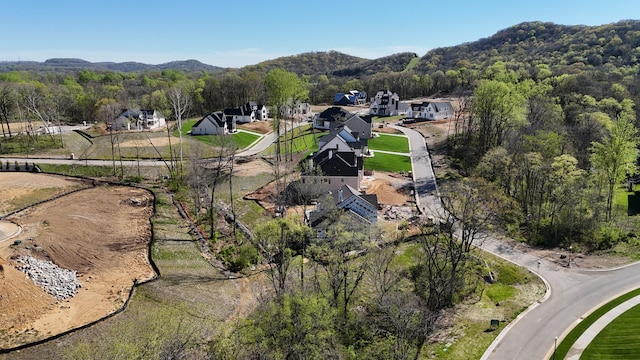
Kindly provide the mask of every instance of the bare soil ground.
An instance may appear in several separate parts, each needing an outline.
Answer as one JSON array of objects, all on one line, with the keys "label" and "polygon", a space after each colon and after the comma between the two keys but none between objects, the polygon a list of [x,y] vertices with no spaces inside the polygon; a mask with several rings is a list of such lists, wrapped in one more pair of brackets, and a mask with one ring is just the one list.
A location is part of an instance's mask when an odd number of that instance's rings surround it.
[{"label": "bare soil ground", "polygon": [[[148,246],[151,236],[149,217],[152,212],[153,199],[150,193],[144,190],[121,186],[99,186],[95,188],[88,188],[33,207],[9,217],[8,220],[22,227],[22,232],[13,238],[0,240],[0,264],[3,270],[0,274],[0,348],[9,348],[52,336],[97,320],[119,309],[123,304],[135,279],[142,281],[154,277],[154,272],[148,261]],[[15,257],[27,255],[52,262],[64,269],[76,270],[82,286],[74,297],[59,302],[15,268]],[[0,178],[2,193],[0,206],[3,210],[11,207],[9,199],[21,198],[46,189],[54,189],[50,193],[59,193],[82,185],[80,180],[50,175],[19,173],[1,173]],[[17,246],[14,240],[21,240]]]},{"label": "bare soil ground", "polygon": [[254,122],[243,124],[239,124],[238,123],[237,128],[245,130],[250,131],[256,132],[264,134],[269,132],[272,131],[273,126],[271,121],[256,121]]}]

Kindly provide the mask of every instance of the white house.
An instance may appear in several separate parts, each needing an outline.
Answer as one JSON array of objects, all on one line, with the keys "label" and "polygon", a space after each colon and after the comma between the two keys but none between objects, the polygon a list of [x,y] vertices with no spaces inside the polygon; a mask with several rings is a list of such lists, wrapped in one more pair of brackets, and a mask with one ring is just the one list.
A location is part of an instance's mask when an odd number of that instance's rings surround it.
[{"label": "white house", "polygon": [[244,105],[246,106],[250,106],[253,111],[254,111],[256,120],[268,120],[268,110],[266,106],[262,104],[258,104],[254,102],[250,102]]},{"label": "white house", "polygon": [[292,114],[294,118],[305,119],[309,119],[313,118],[314,114],[313,112],[310,104],[305,102],[302,103],[298,102],[293,106],[292,110]]},{"label": "white house", "polygon": [[160,128],[166,127],[166,120],[162,114],[154,110],[134,108],[135,109],[124,109],[116,119],[111,126],[112,129],[117,130],[154,130]]},{"label": "white house", "polygon": [[451,118],[454,116],[454,109],[450,101],[426,101],[422,103],[418,104],[411,104],[410,110],[407,114],[407,117],[416,119],[437,120]]},{"label": "white house", "polygon": [[213,112],[205,116],[194,124],[190,133],[192,135],[223,135],[234,132],[236,131],[235,124],[235,119],[231,116],[226,116],[221,110],[216,112]]},{"label": "white house", "polygon": [[371,115],[380,116],[394,116],[406,114],[410,109],[410,105],[400,101],[398,95],[388,90],[380,90],[375,96],[371,98],[369,112]]}]

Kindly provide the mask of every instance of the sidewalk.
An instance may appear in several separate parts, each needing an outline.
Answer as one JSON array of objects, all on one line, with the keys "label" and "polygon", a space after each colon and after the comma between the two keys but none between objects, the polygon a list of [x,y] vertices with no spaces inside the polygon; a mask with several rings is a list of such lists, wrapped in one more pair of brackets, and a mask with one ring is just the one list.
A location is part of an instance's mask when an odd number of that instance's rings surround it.
[{"label": "sidewalk", "polygon": [[636,305],[640,304],[640,296],[635,297],[630,299],[610,310],[593,323],[573,344],[566,357],[567,360],[578,360],[586,348],[605,327],[619,316]]}]

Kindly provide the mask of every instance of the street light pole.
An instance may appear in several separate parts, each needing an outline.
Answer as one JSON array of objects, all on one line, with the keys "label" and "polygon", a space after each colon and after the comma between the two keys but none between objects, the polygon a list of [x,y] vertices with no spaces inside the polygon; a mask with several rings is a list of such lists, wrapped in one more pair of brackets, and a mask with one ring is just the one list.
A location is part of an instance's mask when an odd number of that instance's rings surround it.
[{"label": "street light pole", "polygon": [[556,336],[554,340],[554,347],[553,360],[557,359],[556,358],[557,344],[558,337]]},{"label": "street light pole", "polygon": [[572,251],[572,244],[569,248],[569,261],[568,266],[570,269],[571,265]]}]

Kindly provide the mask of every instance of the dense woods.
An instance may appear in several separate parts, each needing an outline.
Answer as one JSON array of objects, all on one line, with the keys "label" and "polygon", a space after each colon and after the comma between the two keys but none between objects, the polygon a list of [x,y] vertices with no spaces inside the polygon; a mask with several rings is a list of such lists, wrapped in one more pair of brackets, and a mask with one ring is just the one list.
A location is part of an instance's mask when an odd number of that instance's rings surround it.
[{"label": "dense woods", "polygon": [[[444,204],[453,216],[447,224],[459,223],[464,238],[457,240],[453,226],[438,233],[423,233],[415,239],[423,255],[401,273],[390,271],[393,249],[378,249],[367,254],[376,261],[349,261],[343,255],[354,248],[363,248],[380,234],[345,221],[331,230],[327,244],[307,244],[307,229],[291,219],[277,219],[256,229],[262,242],[254,246],[270,250],[270,272],[275,299],[260,306],[249,318],[225,330],[227,334],[210,348],[217,358],[340,358],[349,353],[397,359],[418,358],[426,337],[437,329],[442,311],[464,298],[475,296],[482,290],[472,279],[480,278],[478,261],[473,258],[471,243],[486,227],[535,246],[571,248],[587,252],[613,249],[622,245],[634,249],[639,245],[637,220],[630,220],[625,206],[617,206],[617,198],[626,197],[637,175],[637,105],[640,101],[640,21],[628,21],[593,27],[534,22],[519,24],[475,42],[433,50],[420,58],[410,52],[369,60],[334,52],[317,52],[276,59],[238,69],[211,68],[192,62],[148,68],[133,64],[95,66],[82,61],[54,60],[44,64],[0,64],[0,121],[5,138],[0,141],[0,154],[6,141],[40,125],[111,121],[120,109],[136,106],[155,109],[176,121],[253,101],[278,107],[293,97],[315,104],[331,104],[335,93],[355,89],[372,94],[384,88],[399,94],[401,100],[423,97],[450,97],[456,99],[455,131],[443,145],[451,170],[441,182]],[[306,256],[314,260],[307,271],[293,261],[299,250],[309,245]],[[294,88],[282,96],[276,92],[286,79],[297,76]],[[354,300],[365,281],[371,288],[355,311]],[[300,278],[287,277],[294,266],[301,267]],[[176,96],[190,106],[176,106]],[[18,122],[30,124],[28,129],[16,127]],[[53,143],[61,140],[50,134]]]}]

